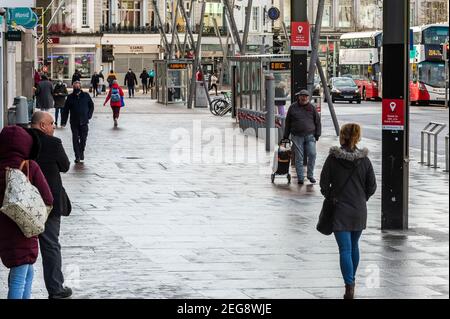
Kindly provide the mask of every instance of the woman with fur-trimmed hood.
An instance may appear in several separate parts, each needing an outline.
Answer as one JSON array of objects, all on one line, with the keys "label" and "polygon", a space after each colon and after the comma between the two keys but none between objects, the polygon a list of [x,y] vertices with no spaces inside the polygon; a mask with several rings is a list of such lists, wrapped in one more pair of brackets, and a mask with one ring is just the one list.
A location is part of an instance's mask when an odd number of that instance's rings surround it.
[{"label": "woman with fur-trimmed hood", "polygon": [[375,192],[377,187],[376,180],[372,164],[368,157],[368,152],[366,148],[360,149],[356,146],[361,138],[361,127],[357,124],[351,123],[343,126],[340,131],[340,147],[332,147],[323,167],[320,180],[321,193],[327,198],[334,197],[337,192],[336,205],[334,212],[333,232],[339,247],[341,271],[344,279],[346,290],[344,298],[353,300],[355,280],[355,276],[359,261],[359,251],[358,242],[362,232],[366,228],[367,216],[367,207],[366,203]]}]

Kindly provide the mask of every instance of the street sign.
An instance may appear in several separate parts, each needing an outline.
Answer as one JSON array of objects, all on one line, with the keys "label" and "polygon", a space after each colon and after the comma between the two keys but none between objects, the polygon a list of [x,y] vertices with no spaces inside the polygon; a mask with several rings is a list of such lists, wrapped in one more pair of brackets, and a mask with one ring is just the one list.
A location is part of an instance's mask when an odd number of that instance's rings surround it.
[{"label": "street sign", "polygon": [[404,129],[405,118],[404,109],[404,103],[403,99],[383,99],[382,104],[382,130],[393,130],[398,131]]},{"label": "street sign", "polygon": [[291,25],[291,50],[311,50],[310,27],[309,22],[307,21],[305,22],[292,22]]},{"label": "street sign", "polygon": [[34,12],[32,12],[32,16],[30,20],[27,24],[22,25],[24,28],[29,29],[33,29],[37,26],[38,22],[38,18],[39,19],[36,13]]},{"label": "street sign", "polygon": [[268,15],[269,19],[274,21],[279,19],[280,17],[280,11],[279,9],[275,7],[271,7],[268,11]]},{"label": "street sign", "polygon": [[13,25],[15,24],[23,26],[26,25],[31,22],[31,21],[33,17],[33,11],[28,7],[29,8],[26,7],[22,8],[16,8],[8,9],[7,21],[8,25]]}]

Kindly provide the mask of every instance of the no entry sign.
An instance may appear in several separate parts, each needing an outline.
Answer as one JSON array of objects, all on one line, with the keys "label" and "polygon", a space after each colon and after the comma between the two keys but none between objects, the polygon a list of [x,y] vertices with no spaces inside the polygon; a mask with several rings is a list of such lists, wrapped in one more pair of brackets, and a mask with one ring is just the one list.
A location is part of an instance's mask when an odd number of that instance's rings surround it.
[{"label": "no entry sign", "polygon": [[404,110],[404,103],[403,99],[383,99],[382,106],[382,130],[404,130],[405,117]]},{"label": "no entry sign", "polygon": [[292,22],[291,25],[291,50],[311,50],[310,31],[310,27],[309,22],[305,21],[307,22]]}]

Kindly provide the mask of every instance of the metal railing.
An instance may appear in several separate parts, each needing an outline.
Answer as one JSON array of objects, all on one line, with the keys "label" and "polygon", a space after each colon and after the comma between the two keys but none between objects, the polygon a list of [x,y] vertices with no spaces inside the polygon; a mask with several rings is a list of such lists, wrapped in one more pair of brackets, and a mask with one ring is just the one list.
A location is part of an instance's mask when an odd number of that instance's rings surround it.
[{"label": "metal railing", "polygon": [[[429,122],[426,126],[421,132],[421,161],[418,163],[434,168],[438,168],[437,164],[438,150],[438,136],[441,131],[447,126],[443,123]],[[434,138],[434,166],[431,165],[431,136],[435,137]],[[424,161],[424,151],[425,135],[427,135],[427,162]]]},{"label": "metal railing", "polygon": [[126,33],[130,34],[135,33],[153,33],[155,34],[159,32],[157,27],[153,26],[127,26],[115,25],[111,26],[105,25],[100,25],[100,32],[103,33],[118,33],[122,34]]}]

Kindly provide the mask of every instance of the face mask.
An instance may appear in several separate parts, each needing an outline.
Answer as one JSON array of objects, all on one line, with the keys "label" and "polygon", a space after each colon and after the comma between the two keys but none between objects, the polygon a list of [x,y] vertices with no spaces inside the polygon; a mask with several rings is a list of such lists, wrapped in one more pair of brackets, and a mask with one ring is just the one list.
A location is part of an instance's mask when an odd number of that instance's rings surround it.
[{"label": "face mask", "polygon": [[77,88],[72,91],[76,94],[79,94],[81,91],[81,89]]}]

